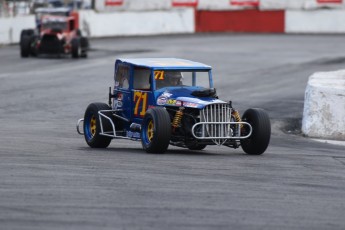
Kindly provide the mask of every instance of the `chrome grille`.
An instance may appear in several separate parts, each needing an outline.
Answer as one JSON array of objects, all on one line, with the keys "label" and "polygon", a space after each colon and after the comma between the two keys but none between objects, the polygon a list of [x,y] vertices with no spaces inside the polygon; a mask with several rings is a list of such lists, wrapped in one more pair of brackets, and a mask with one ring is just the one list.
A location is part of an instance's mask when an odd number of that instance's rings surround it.
[{"label": "chrome grille", "polygon": [[218,145],[222,145],[226,140],[226,138],[231,138],[232,134],[232,131],[230,127],[231,117],[231,108],[229,104],[223,103],[213,104],[207,105],[204,109],[200,111],[200,123],[204,123],[201,126],[201,135],[204,137],[213,138],[213,142]]}]

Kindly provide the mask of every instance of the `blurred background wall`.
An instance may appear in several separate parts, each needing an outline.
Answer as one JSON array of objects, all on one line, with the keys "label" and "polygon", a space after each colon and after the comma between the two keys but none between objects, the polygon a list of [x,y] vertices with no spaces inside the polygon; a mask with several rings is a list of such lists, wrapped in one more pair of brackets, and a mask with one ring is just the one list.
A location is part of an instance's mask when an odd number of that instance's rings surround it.
[{"label": "blurred background wall", "polygon": [[79,13],[79,25],[83,33],[90,37],[125,36],[182,33],[209,32],[244,32],[267,33],[345,33],[345,0],[0,0],[0,44],[10,44],[19,42],[18,35],[22,29],[35,27],[35,9],[42,7],[56,8],[61,7],[67,7]]}]

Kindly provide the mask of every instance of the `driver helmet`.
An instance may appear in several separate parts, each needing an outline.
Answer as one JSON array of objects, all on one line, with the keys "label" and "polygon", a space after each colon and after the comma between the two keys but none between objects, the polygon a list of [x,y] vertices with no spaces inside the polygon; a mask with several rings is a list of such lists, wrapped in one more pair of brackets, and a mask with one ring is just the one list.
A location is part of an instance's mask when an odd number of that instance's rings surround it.
[{"label": "driver helmet", "polygon": [[181,72],[173,71],[169,72],[167,72],[165,73],[165,77],[168,81],[170,85],[174,86],[177,85],[181,85],[182,83],[183,76],[182,76]]}]

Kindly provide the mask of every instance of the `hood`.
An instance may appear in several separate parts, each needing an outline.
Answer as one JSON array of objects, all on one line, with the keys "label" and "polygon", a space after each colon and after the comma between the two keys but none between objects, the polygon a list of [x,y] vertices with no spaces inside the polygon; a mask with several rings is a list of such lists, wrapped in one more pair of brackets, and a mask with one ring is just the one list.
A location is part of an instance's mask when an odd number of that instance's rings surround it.
[{"label": "hood", "polygon": [[219,99],[216,95],[215,89],[209,89],[201,87],[167,87],[156,91],[155,96],[156,104],[158,105],[171,106],[175,106],[179,107],[181,106],[186,107],[197,108],[201,109],[210,104],[219,103],[227,103]]}]

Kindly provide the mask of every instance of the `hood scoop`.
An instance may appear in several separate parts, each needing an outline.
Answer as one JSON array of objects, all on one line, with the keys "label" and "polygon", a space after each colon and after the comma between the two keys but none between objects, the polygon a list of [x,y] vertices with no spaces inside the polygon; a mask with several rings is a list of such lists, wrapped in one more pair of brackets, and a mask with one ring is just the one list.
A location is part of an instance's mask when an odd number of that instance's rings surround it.
[{"label": "hood scoop", "polygon": [[218,98],[218,97],[216,93],[216,89],[214,88],[206,88],[208,89],[196,90],[194,91],[190,94],[196,97],[205,97]]}]

